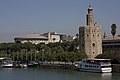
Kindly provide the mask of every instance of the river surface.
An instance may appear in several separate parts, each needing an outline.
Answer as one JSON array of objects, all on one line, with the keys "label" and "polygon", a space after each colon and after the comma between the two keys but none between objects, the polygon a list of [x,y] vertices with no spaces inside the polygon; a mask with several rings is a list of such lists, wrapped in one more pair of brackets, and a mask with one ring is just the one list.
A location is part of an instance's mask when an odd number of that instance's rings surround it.
[{"label": "river surface", "polygon": [[21,68],[0,68],[0,80],[120,80],[120,73],[97,73],[83,72],[70,70],[62,69],[45,69],[41,68],[43,69],[37,68],[25,68],[27,69]]}]

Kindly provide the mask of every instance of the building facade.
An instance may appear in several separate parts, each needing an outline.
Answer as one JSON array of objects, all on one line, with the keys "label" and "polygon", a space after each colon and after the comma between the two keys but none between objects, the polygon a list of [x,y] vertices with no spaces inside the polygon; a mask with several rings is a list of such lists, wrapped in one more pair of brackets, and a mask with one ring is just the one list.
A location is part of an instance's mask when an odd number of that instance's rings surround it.
[{"label": "building facade", "polygon": [[95,23],[94,22],[94,17],[93,10],[91,6],[91,4],[88,9],[88,12],[86,16],[86,26],[80,26],[79,29],[79,36],[80,44],[79,48],[81,53],[86,53],[89,59],[90,58],[95,58],[97,55],[102,54],[102,30],[100,26]]},{"label": "building facade", "polygon": [[59,34],[55,32],[50,32],[42,34],[44,36],[48,38],[48,43],[53,43],[61,41],[60,40],[60,34]]},{"label": "building facade", "polygon": [[102,42],[103,41],[102,43],[103,51],[104,54],[107,50],[107,52],[111,51],[117,53],[115,52],[120,53],[120,35],[116,36],[113,37],[115,38],[111,37],[107,37],[103,38]]}]

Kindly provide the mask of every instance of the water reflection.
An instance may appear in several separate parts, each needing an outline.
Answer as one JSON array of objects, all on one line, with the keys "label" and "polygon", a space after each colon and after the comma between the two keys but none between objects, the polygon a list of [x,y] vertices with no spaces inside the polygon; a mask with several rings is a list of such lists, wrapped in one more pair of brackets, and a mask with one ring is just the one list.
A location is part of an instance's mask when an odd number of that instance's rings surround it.
[{"label": "water reflection", "polygon": [[[120,80],[120,73],[98,73],[84,72],[76,71],[61,69],[50,69],[34,68],[26,68],[28,69],[20,68],[14,68],[12,69],[8,68],[10,69],[4,68],[0,68],[0,80]],[[6,76],[7,74],[7,78]]]},{"label": "water reflection", "polygon": [[101,80],[112,80],[112,73],[103,73],[100,75],[102,75],[101,79],[102,78]]}]

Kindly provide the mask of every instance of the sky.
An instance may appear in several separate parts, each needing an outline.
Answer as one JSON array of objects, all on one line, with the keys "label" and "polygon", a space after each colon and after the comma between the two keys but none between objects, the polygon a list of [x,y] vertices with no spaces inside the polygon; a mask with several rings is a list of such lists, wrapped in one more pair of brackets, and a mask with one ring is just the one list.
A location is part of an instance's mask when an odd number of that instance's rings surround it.
[{"label": "sky", "polygon": [[82,26],[86,25],[86,18],[87,10],[89,5],[92,5],[94,16],[95,22],[97,22],[102,28],[102,33],[106,32],[107,37],[108,36],[112,36],[111,33],[111,26],[114,22],[117,26],[117,31],[116,35],[119,35],[120,33],[120,8],[120,0],[0,0],[0,42],[12,42],[14,41],[14,37],[21,35],[35,33],[40,34],[48,32],[56,32],[61,34],[65,34],[69,35],[74,36],[79,32],[79,27]]}]

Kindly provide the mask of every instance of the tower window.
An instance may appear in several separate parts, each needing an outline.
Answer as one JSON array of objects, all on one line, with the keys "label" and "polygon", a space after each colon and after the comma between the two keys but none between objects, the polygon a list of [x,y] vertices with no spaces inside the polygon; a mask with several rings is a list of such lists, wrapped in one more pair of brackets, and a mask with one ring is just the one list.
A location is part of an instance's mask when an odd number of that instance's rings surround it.
[{"label": "tower window", "polygon": [[94,35],[93,36],[94,38]]},{"label": "tower window", "polygon": [[95,47],[95,43],[93,43],[93,47]]},{"label": "tower window", "polygon": [[84,47],[84,44],[82,44],[82,47]]},{"label": "tower window", "polygon": [[95,50],[95,43],[91,44],[93,45],[93,50]]}]

